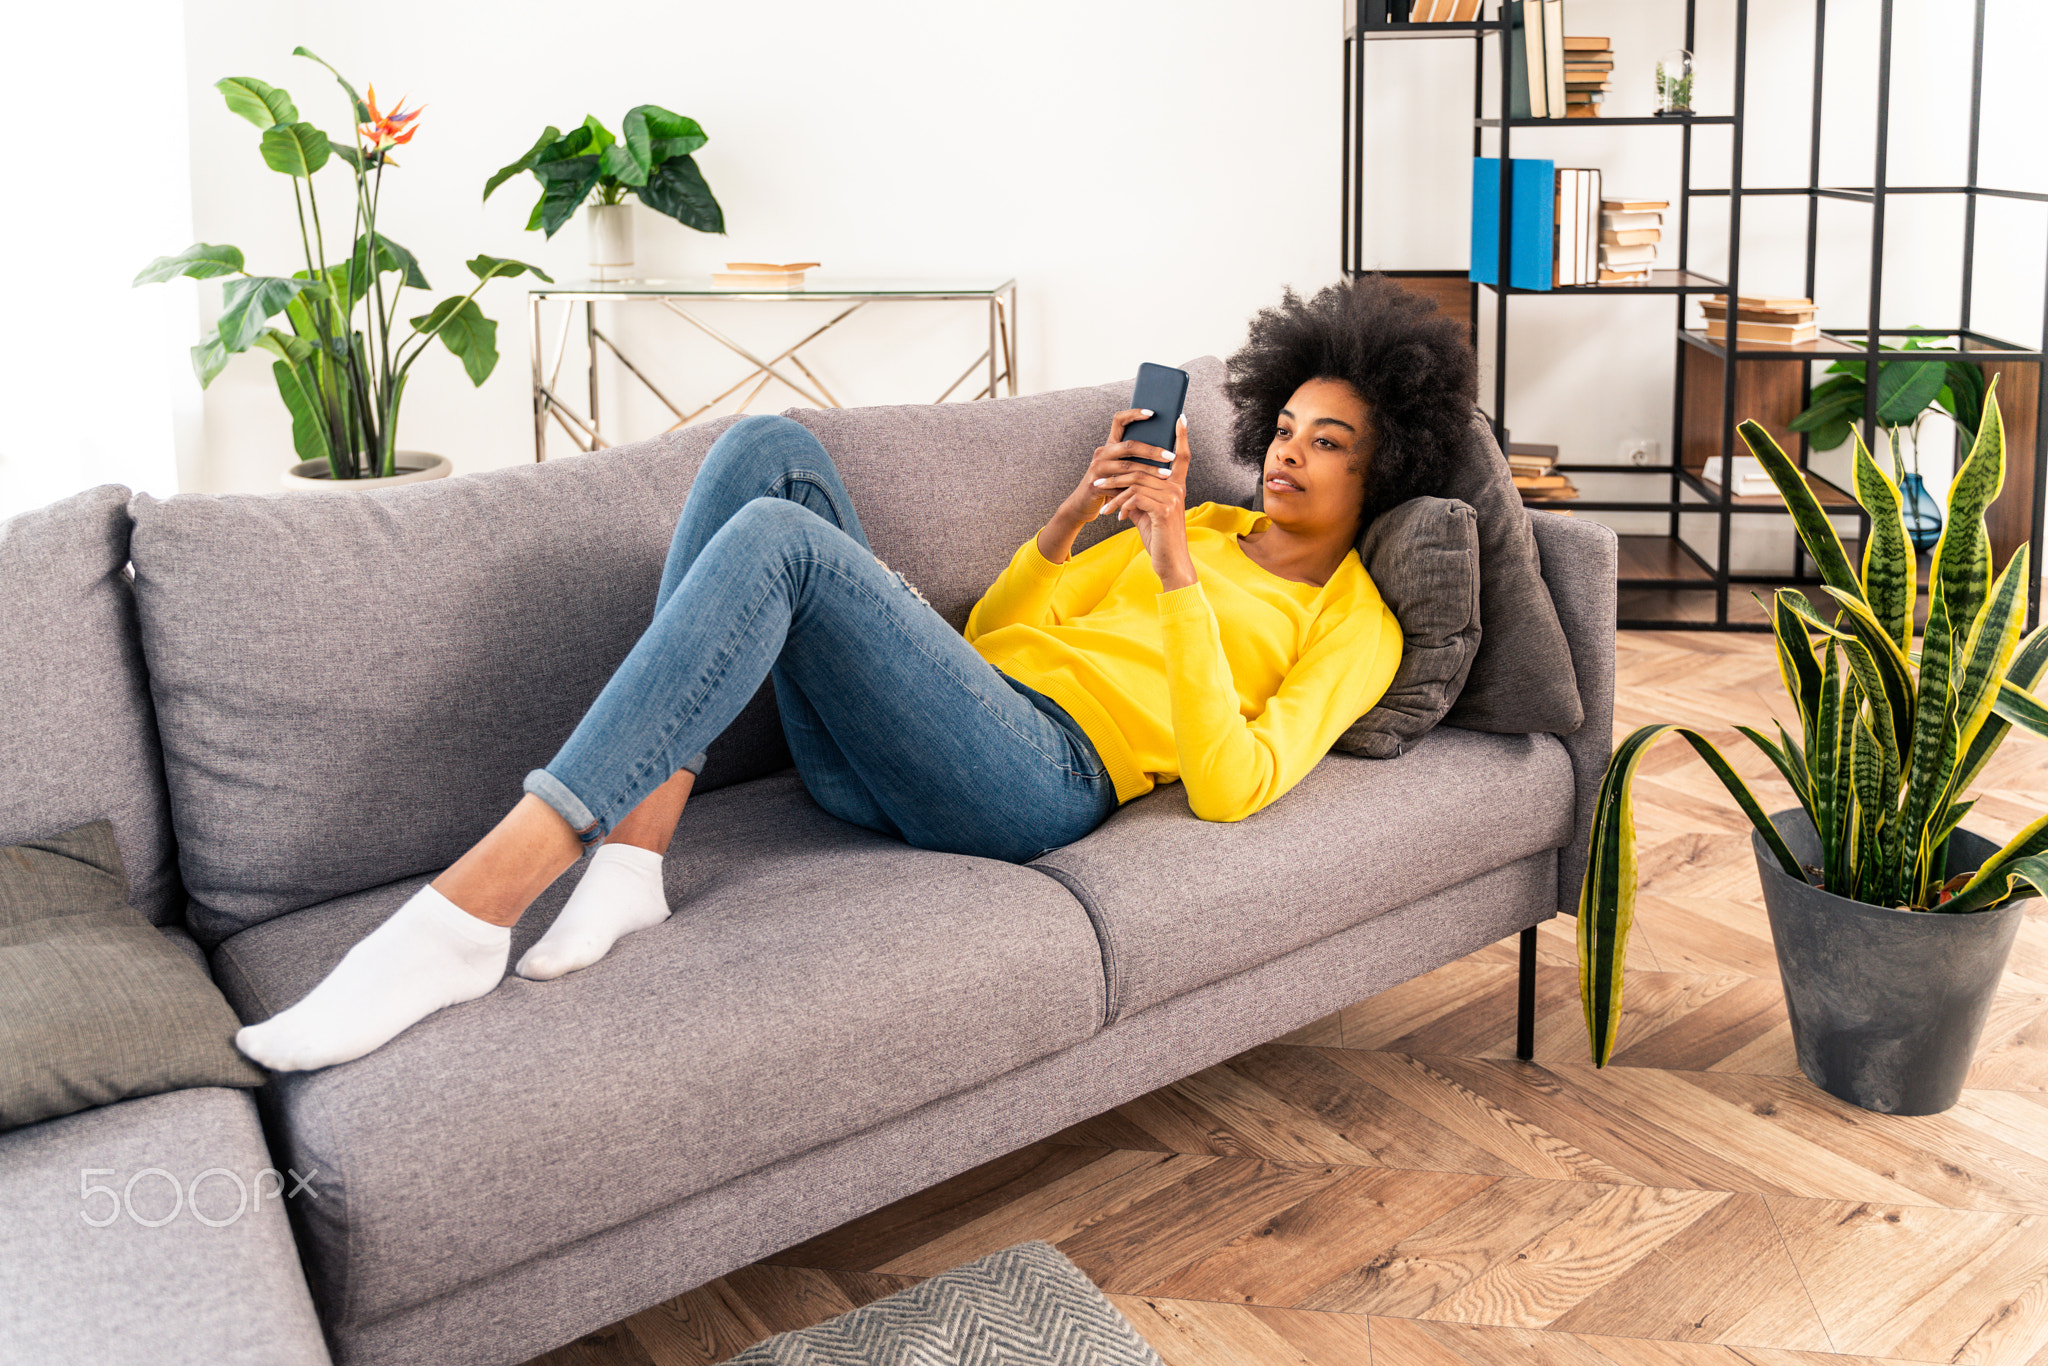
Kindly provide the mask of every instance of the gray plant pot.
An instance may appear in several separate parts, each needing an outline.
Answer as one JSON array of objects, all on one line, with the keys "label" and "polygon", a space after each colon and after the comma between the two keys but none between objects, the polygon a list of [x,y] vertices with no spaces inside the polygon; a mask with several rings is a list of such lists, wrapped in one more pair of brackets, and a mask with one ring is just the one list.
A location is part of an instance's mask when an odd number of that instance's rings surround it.
[{"label": "gray plant pot", "polygon": [[[1904,1115],[1934,1114],[1953,1106],[1960,1094],[2024,911],[2024,902],[2009,902],[1990,911],[1956,915],[1898,910],[1843,898],[1786,875],[1759,835],[1751,832],[1800,1068],[1812,1082],[1830,1094],[1871,1111]],[[1816,866],[1822,861],[1819,837],[1802,809],[1775,813],[1772,820],[1802,866]],[[1974,870],[2000,846],[1961,829],[1949,840],[1948,873]]]}]

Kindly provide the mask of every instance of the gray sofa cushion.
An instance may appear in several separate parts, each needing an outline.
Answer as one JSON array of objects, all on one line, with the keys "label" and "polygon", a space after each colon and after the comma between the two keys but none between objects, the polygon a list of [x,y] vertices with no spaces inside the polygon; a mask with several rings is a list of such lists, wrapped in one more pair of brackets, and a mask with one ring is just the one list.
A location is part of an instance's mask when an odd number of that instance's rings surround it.
[{"label": "gray sofa cushion", "polygon": [[[321,1201],[301,1211],[315,1291],[330,1318],[347,1324],[373,1320],[1070,1046],[1101,1025],[1104,993],[1098,941],[1085,913],[1059,884],[1023,866],[917,850],[824,815],[790,772],[692,800],[665,863],[672,919],[624,939],[597,965],[552,982],[508,978],[485,998],[435,1014],[360,1061],[276,1079],[273,1096],[294,1166],[325,1172]],[[223,987],[250,1021],[290,1004],[419,885],[414,879],[265,923],[230,940],[215,953]],[[541,933],[574,883],[573,869],[518,926],[513,957]]]},{"label": "gray sofa cushion", "polygon": [[0,847],[0,1038],[0,1131],[119,1100],[190,1087],[262,1085],[265,1074],[231,1045],[238,1021],[207,974],[127,903],[121,856],[109,822],[98,821],[43,839]]},{"label": "gray sofa cushion", "polygon": [[[1078,483],[1091,452],[1107,439],[1110,416],[1129,404],[1131,379],[1089,388],[973,403],[832,410],[790,409],[786,414],[816,432],[844,476],[870,540],[886,563],[906,576],[957,629],[1023,541],[1032,538]],[[1190,379],[1186,403],[1191,453],[1187,506],[1213,501],[1239,505],[1257,487],[1257,473],[1229,459],[1230,408],[1222,390],[1223,364],[1212,356],[1185,363]],[[1077,552],[1129,527],[1111,517],[1089,523],[1075,543]],[[961,505],[962,489],[972,490],[972,506]],[[924,459],[904,459],[905,450],[924,451]],[[971,480],[951,477],[954,469],[971,473]]]},{"label": "gray sofa cushion", "polygon": [[1488,735],[1439,727],[1404,756],[1383,762],[1328,755],[1292,792],[1241,823],[1192,820],[1179,787],[1170,785],[1126,804],[1090,835],[1029,864],[1060,880],[1085,904],[1101,940],[1108,983],[1108,1023],[1262,963],[1425,895],[1566,842],[1574,814],[1571,764],[1557,739],[1541,735]]},{"label": "gray sofa cushion", "polygon": [[0,1257],[0,1359],[24,1363],[91,1363],[95,1366],[328,1366],[329,1358],[283,1207],[297,1181],[263,1173],[273,1167],[249,1092],[215,1088],[175,1091],[57,1118],[0,1136],[0,1210],[6,1211]]},{"label": "gray sofa cushion", "polygon": [[[346,497],[237,495],[134,499],[136,587],[196,938],[206,945],[277,914],[448,866],[520,799],[524,773],[550,759],[650,619],[663,560],[689,484],[722,421],[615,451]],[[767,687],[713,749],[699,791],[788,766],[787,753]]]},{"label": "gray sofa cushion", "polygon": [[111,821],[126,861],[130,904],[156,925],[176,923],[184,909],[155,724],[136,631],[133,595],[123,571],[129,555],[128,489],[105,484],[0,524],[0,699],[0,774],[0,845],[43,836],[101,818]]},{"label": "gray sofa cushion", "polygon": [[1333,748],[1371,758],[1394,758],[1436,725],[1459,696],[1481,638],[1479,550],[1476,516],[1469,505],[1450,499],[1423,497],[1409,500],[1377,518],[1360,538],[1358,548],[1365,570],[1402,627],[1404,644],[1400,665],[1384,696],[1334,743]]},{"label": "gray sofa cushion", "polygon": [[1482,638],[1462,690],[1444,723],[1473,730],[1507,733],[1538,732],[1569,734],[1577,731],[1586,719],[1574,675],[1571,650],[1544,580],[1530,515],[1511,481],[1509,470],[1483,415],[1475,413],[1465,454],[1444,494],[1472,505],[1477,515],[1480,547]]}]

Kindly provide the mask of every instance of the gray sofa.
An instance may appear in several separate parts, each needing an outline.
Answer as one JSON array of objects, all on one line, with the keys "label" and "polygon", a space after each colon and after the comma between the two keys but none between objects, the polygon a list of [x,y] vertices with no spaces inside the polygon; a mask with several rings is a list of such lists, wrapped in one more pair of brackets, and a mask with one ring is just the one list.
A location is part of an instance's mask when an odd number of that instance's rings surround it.
[{"label": "gray sofa", "polygon": [[[552,983],[509,978],[483,999],[436,1014],[356,1063],[275,1078],[259,1092],[267,1152],[244,1092],[184,1092],[118,1104],[0,1136],[0,1281],[32,1290],[0,1311],[0,1342],[63,1343],[90,1283],[144,1306],[125,1344],[78,1360],[515,1363],[1572,908],[1595,786],[1609,754],[1615,605],[1613,537],[1598,525],[1536,516],[1544,577],[1569,640],[1586,724],[1568,737],[1439,729],[1394,761],[1331,755],[1291,794],[1239,825],[1196,821],[1175,785],[1128,804],[1088,838],[1023,866],[916,850],[822,814],[790,770],[766,690],[714,748],[665,865],[672,920],[624,940],[599,965]],[[722,423],[595,455],[351,497],[82,495],[35,516],[78,523],[77,574],[116,607],[89,624],[90,651],[40,668],[41,750],[0,737],[0,759],[43,766],[42,795],[0,794],[0,842],[111,813],[143,908],[172,935],[189,931],[236,1011],[253,1022],[286,1006],[518,799],[522,774],[551,756],[648,618],[668,536],[696,466]],[[1125,390],[1109,386],[972,405],[797,413],[834,452],[878,551],[955,623],[1068,488]],[[312,1188],[224,1231],[182,1220],[112,1240],[78,1236],[78,1168],[195,1170],[240,1163],[314,1174]],[[1227,462],[1220,364],[1193,365],[1191,502],[1246,499],[1256,478]],[[576,880],[572,871],[514,931],[514,958],[542,932]],[[0,651],[60,650],[17,634]]]}]

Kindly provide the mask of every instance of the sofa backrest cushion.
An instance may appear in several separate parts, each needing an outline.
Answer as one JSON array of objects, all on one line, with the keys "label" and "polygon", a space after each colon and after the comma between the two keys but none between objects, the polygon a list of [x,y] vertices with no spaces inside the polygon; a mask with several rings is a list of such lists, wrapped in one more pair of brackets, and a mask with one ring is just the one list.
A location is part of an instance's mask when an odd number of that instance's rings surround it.
[{"label": "sofa backrest cushion", "polygon": [[[347,496],[289,494],[138,496],[133,503],[135,586],[195,937],[208,946],[275,915],[449,865],[520,799],[523,775],[550,760],[650,619],[664,557],[692,477],[724,420],[614,451]],[[699,791],[777,770],[790,763],[767,687],[713,749]]]},{"label": "sofa backrest cushion", "polygon": [[[1079,481],[1092,451],[1107,440],[1111,415],[1129,405],[1132,380],[995,401],[786,412],[818,435],[845,479],[871,543],[890,567],[904,574],[957,629],[1024,540],[1033,536]],[[1230,460],[1231,407],[1223,392],[1224,367],[1214,356],[1185,363],[1191,381],[1185,404],[1191,452],[1187,506],[1213,501],[1239,505],[1258,486],[1257,472]],[[1087,525],[1076,542],[1076,553],[1129,527],[1111,517]]]},{"label": "sofa backrest cushion", "polygon": [[177,924],[184,911],[156,726],[136,630],[135,601],[124,571],[129,554],[128,489],[105,484],[0,524],[0,726],[0,846],[37,838],[103,818],[110,822],[127,871],[129,904],[156,925]]}]

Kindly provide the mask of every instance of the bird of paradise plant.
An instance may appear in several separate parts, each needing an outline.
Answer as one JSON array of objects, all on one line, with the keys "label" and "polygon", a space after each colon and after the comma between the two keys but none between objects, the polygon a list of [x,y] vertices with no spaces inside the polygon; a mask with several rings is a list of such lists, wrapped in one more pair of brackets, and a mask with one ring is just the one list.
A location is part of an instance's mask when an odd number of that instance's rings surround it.
[{"label": "bird of paradise plant", "polygon": [[1781,493],[1824,585],[1823,607],[1792,588],[1776,590],[1772,621],[1781,675],[1800,722],[1796,739],[1780,723],[1776,741],[1749,727],[1735,727],[1782,773],[1821,839],[1822,864],[1802,868],[1745,781],[1699,731],[1675,725],[1642,726],[1620,743],[1600,787],[1577,923],[1582,997],[1594,1063],[1605,1066],[1614,1048],[1621,1014],[1624,957],[1633,917],[1636,876],[1631,781],[1647,749],[1670,731],[1681,734],[1722,782],[1788,875],[1854,901],[1941,915],[1977,912],[2048,889],[2048,814],[2030,824],[1972,873],[1945,878],[1947,843],[1974,804],[1963,797],[2014,725],[2048,738],[2048,709],[2031,693],[2048,671],[2048,625],[2023,638],[2030,552],[2022,545],[1994,581],[1984,512],[2001,490],[2004,474],[2004,431],[1993,385],[1969,456],[1951,486],[1947,524],[1933,553],[1928,618],[1918,653],[1912,649],[1919,576],[1902,514],[1898,455],[1887,440],[1893,472],[1881,468],[1856,436],[1854,494],[1871,521],[1860,567],[1854,566],[1806,480],[1764,428],[1750,420],[1738,429]]},{"label": "bird of paradise plant", "polygon": [[[288,277],[251,275],[237,246],[200,243],[149,263],[134,284],[228,276],[217,323],[192,350],[193,366],[204,389],[236,354],[257,346],[273,354],[272,374],[292,419],[294,445],[301,460],[326,462],[334,480],[394,475],[399,410],[412,366],[436,338],[461,361],[473,385],[481,385],[497,364],[496,326],[474,302],[484,283],[527,272],[551,280],[539,267],[483,254],[465,263],[477,282],[466,293],[444,297],[398,332],[404,289],[430,289],[416,256],[378,229],[383,174],[398,165],[391,154],[419,132],[419,109],[380,111],[372,85],[366,98],[318,55],[301,46],[293,54],[316,61],[334,76],[349,100],[355,136],[344,144],[303,120],[287,92],[251,77],[228,77],[216,83],[229,109],[261,129],[260,152],[267,167],[291,177],[305,266]],[[352,171],[351,250],[346,259],[329,259],[313,176],[333,161]],[[271,325],[280,313],[288,326]]]}]

